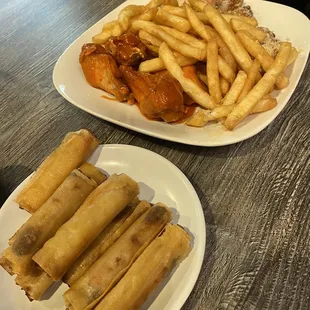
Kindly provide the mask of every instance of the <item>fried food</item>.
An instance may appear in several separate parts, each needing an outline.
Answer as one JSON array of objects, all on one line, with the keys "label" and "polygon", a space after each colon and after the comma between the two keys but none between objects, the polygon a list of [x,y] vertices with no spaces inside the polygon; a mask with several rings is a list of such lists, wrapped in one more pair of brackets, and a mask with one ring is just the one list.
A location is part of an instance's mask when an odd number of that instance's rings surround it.
[{"label": "fried food", "polygon": [[[250,54],[252,55],[252,57],[256,58],[260,61],[262,66],[266,73],[268,71],[274,60],[272,56],[270,56],[266,50],[246,31],[242,30],[237,32],[237,35]],[[276,82],[276,84],[277,88],[282,89],[288,86],[289,82],[289,81],[286,75],[282,72],[281,72]]]},{"label": "fried food", "polygon": [[97,187],[86,199],[82,205],[72,217],[58,229],[55,235],[45,243],[43,247],[34,255],[32,259],[54,280],[60,280],[74,262],[87,248],[113,219],[139,194],[139,189],[138,185],[135,181],[125,174],[109,176],[109,179]]},{"label": "fried food", "polygon": [[203,90],[189,78],[184,77],[184,73],[182,69],[177,62],[173,54],[166,43],[163,43],[159,50],[159,55],[163,62],[164,62],[165,66],[172,76],[177,79],[180,83],[184,91],[198,104],[206,108],[214,108],[216,104],[207,92]]},{"label": "fried food", "polygon": [[[159,58],[153,58],[153,59],[142,62],[139,67],[139,71],[144,72],[154,72],[158,71],[165,70],[165,66],[163,61]],[[197,60],[193,58],[186,57],[174,51],[174,55],[179,65],[182,67],[189,65],[196,64]]]},{"label": "fried food", "polygon": [[141,113],[150,119],[162,119],[167,122],[174,122],[180,119],[184,113],[184,107],[182,89],[178,81],[169,74],[160,72],[156,74],[151,74],[133,70],[133,68],[128,66],[121,66],[120,69],[125,80],[133,93],[135,98],[138,102]]},{"label": "fried food", "polygon": [[239,95],[243,88],[246,81],[247,77],[246,73],[243,71],[239,71],[237,76],[223,100],[222,105],[231,105],[235,103],[236,102]]},{"label": "fried food", "polygon": [[158,37],[169,45],[169,47],[185,56],[195,58],[198,60],[204,60],[206,56],[206,49],[204,49],[196,48],[182,42],[171,35],[158,26],[151,22],[145,21],[140,21],[136,20],[138,21],[133,21],[132,26],[134,29],[138,30],[142,29],[148,32],[153,35]]},{"label": "fried food", "polygon": [[118,65],[128,65],[135,66],[146,59],[147,55],[145,46],[140,40],[137,36],[131,33],[127,33],[116,37],[112,37],[106,42],[102,45],[102,52],[111,55],[116,61]]},{"label": "fried food", "polygon": [[162,9],[159,9],[154,19],[155,22],[161,25],[169,26],[178,30],[185,33],[189,31],[191,27],[189,22],[184,18],[171,14],[166,11]]},{"label": "fried food", "polygon": [[291,45],[288,41],[281,44],[279,52],[274,61],[268,70],[262,78],[253,88],[248,94],[234,109],[228,116],[224,124],[227,129],[231,130],[237,126],[247,115],[251,113],[255,106],[269,91],[271,87],[275,84],[278,77],[286,67],[290,55],[291,49]]},{"label": "fried food", "polygon": [[75,169],[85,162],[98,146],[100,141],[89,131],[85,129],[80,130],[80,131],[68,133],[60,144],[42,163],[30,179],[22,191],[18,195],[15,200],[19,205],[19,207],[31,213],[33,213],[39,209],[51,196],[56,190],[70,174]]},{"label": "fried food", "polygon": [[259,73],[261,65],[260,61],[258,59],[254,59],[254,60],[250,68],[243,88],[237,100],[238,103],[245,97],[254,86],[256,83],[256,78],[258,73]]},{"label": "fried food", "polygon": [[102,46],[101,46],[92,43],[83,45],[82,50],[80,56],[80,63],[85,77],[87,81],[91,86],[102,89],[113,95],[120,101],[126,101],[130,94],[129,88],[123,82],[121,79],[121,74],[119,70],[116,62],[113,57],[107,54],[101,52]]},{"label": "fried food", "polygon": [[252,63],[251,57],[231,28],[227,21],[222,16],[214,7],[210,5],[206,5],[204,9],[205,14],[206,14],[214,28],[219,33],[233,55],[237,62],[243,70],[247,73]]},{"label": "fried food", "polygon": [[233,18],[230,20],[230,24],[233,30],[234,31],[236,32],[241,30],[245,30],[247,31],[252,35],[260,42],[261,42],[265,39],[266,35],[267,34],[263,31],[239,19]]},{"label": "fried food", "polygon": [[210,41],[208,44],[207,51],[207,64],[206,68],[208,84],[209,91],[211,96],[217,105],[221,102],[222,98],[222,94],[220,86],[220,79],[218,65],[218,49],[217,45],[214,41]]}]

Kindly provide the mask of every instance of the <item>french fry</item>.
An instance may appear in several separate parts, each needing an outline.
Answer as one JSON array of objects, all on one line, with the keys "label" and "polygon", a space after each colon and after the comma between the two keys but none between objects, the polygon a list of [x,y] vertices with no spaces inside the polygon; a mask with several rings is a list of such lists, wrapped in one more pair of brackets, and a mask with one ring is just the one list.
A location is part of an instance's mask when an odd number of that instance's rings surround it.
[{"label": "french fry", "polygon": [[[155,72],[160,71],[165,69],[165,66],[163,61],[159,58],[153,58],[153,59],[145,61],[140,63],[139,67],[139,71],[144,72]],[[193,58],[186,57],[178,53],[174,52],[174,55],[180,67],[181,66],[182,67],[194,64],[198,61],[197,60]]]},{"label": "french fry", "polygon": [[163,0],[151,0],[149,3],[144,6],[143,10],[144,12],[153,8],[156,8],[162,5],[165,1]]},{"label": "french fry", "polygon": [[118,20],[121,28],[123,32],[127,31],[128,30],[130,26],[130,22],[132,18],[142,13],[144,7],[139,5],[129,5],[120,11],[120,12],[118,16]]},{"label": "french fry", "polygon": [[197,71],[197,74],[200,80],[207,86],[208,86],[208,79],[206,75],[199,71]]},{"label": "french fry", "polygon": [[185,4],[184,3],[184,7],[187,18],[188,19],[190,23],[192,28],[194,29],[197,34],[208,42],[208,41],[212,40],[212,37],[208,30],[203,23],[198,17],[197,14],[189,5]]},{"label": "french fry", "polygon": [[154,36],[150,34],[144,30],[141,29],[139,32],[139,36],[140,40],[144,42],[146,41],[150,43],[152,45],[159,48],[163,41]]},{"label": "french fry", "polygon": [[199,87],[207,92],[208,90],[206,85],[199,79],[198,74],[198,73],[195,66],[191,65],[187,66],[185,66],[182,68],[184,77],[187,78],[191,79],[195,84],[199,86]]},{"label": "french fry", "polygon": [[182,87],[185,92],[198,104],[205,108],[209,108],[210,109],[214,108],[216,104],[206,91],[203,90],[196,84],[190,79],[184,77],[184,73],[182,69],[177,62],[173,54],[166,43],[163,43],[159,49],[159,55],[164,63],[166,68],[172,76],[178,80]]},{"label": "french fry", "polygon": [[198,48],[205,49],[207,48],[207,44],[191,35],[177,30],[169,27],[164,26],[160,26],[162,29],[171,35],[175,38],[185,43]]},{"label": "french fry", "polygon": [[254,18],[243,16],[228,14],[222,14],[226,21],[229,22],[230,22],[230,20],[234,18],[234,19],[238,19],[244,22],[245,22],[250,25],[256,27],[258,24],[257,20]]},{"label": "french fry", "polygon": [[146,47],[156,55],[158,55],[159,49],[159,47],[157,46],[152,45],[151,43],[145,40],[141,39],[140,39],[143,44],[147,46]]},{"label": "french fry", "polygon": [[[228,116],[237,105],[231,104],[229,105],[221,105],[216,107],[212,110],[208,110],[200,109],[186,122],[186,125],[197,127],[202,127],[206,125],[209,121],[220,120]],[[277,104],[277,99],[267,96],[259,101],[250,113],[253,114],[265,112],[274,108]]]},{"label": "french fry", "polygon": [[246,81],[247,77],[246,73],[243,71],[239,71],[236,78],[232,84],[230,88],[230,89],[226,95],[223,100],[222,105],[228,105],[235,104],[239,95],[243,88]]},{"label": "french fry", "polygon": [[132,27],[137,30],[143,29],[153,35],[158,37],[167,43],[169,47],[185,56],[197,59],[198,60],[204,60],[206,57],[206,50],[193,47],[186,44],[179,40],[178,40],[153,23],[148,21],[143,21],[137,20],[132,22]]},{"label": "french fry", "polygon": [[213,40],[218,44],[219,48],[219,53],[231,68],[236,72],[237,68],[237,63],[234,57],[228,48],[226,44],[222,39],[218,32],[216,30],[209,26],[205,26],[206,31],[207,31]]},{"label": "french fry", "polygon": [[218,48],[217,44],[213,41],[208,42],[207,53],[207,64],[206,69],[208,82],[208,86],[211,97],[212,97],[216,104],[220,103],[222,99],[222,94],[220,86],[220,80],[218,66]]},{"label": "french fry", "polygon": [[102,31],[105,31],[113,29],[118,26],[119,26],[119,24],[118,20],[115,20],[104,24],[102,28]]},{"label": "french fry", "polygon": [[[162,6],[162,10],[163,9],[169,13],[172,14],[176,15],[180,17],[187,18],[186,12],[185,11],[183,7],[178,7],[166,5]],[[196,14],[200,21],[201,21],[205,24],[208,24],[209,22],[205,14],[201,12],[196,12]]]},{"label": "french fry", "polygon": [[220,79],[220,85],[223,96],[225,96],[228,92],[230,88],[230,83],[221,76]]},{"label": "french fry", "polygon": [[186,122],[186,126],[187,125],[195,127],[202,127],[206,125],[209,121],[219,120],[228,115],[233,110],[235,106],[233,105],[219,105],[221,106],[217,106],[212,110],[208,110],[200,109]]},{"label": "french fry", "polygon": [[234,80],[236,76],[235,72],[230,67],[220,55],[218,57],[218,66],[220,74],[229,82],[232,83]]},{"label": "french fry", "polygon": [[189,22],[184,18],[171,14],[166,11],[162,9],[159,9],[154,19],[156,23],[171,27],[185,33],[189,31],[191,27]]},{"label": "french fry", "polygon": [[186,121],[186,125],[194,127],[202,127],[206,125],[209,120],[207,116],[208,114],[208,110],[199,109],[191,118]]},{"label": "french fry", "polygon": [[[241,41],[244,46],[252,56],[252,57],[256,58],[260,61],[263,68],[265,72],[267,72],[272,64],[274,60],[272,56],[264,49],[264,47],[259,44],[251,34],[244,30],[242,30],[237,32],[237,35]],[[286,75],[282,72],[279,76],[276,83],[277,88],[282,89],[287,87],[289,83],[289,81]]]},{"label": "french fry", "polygon": [[186,14],[183,8],[181,7],[172,6],[168,5],[164,5],[163,4],[162,9],[171,14],[184,18],[186,18]]},{"label": "french fry", "polygon": [[118,21],[113,21],[104,25],[102,29],[102,32],[96,35],[92,38],[92,41],[97,44],[101,44],[104,43],[108,40],[113,36],[118,36],[122,34],[123,32]]},{"label": "french fry", "polygon": [[255,105],[253,109],[252,109],[250,114],[260,113],[263,112],[273,109],[277,104],[277,99],[272,97],[269,95],[267,95]]},{"label": "french fry", "polygon": [[267,34],[263,31],[239,19],[233,18],[230,20],[230,24],[234,32],[240,31],[241,30],[245,30],[249,32],[252,35],[260,42],[261,42],[265,39],[266,35]]},{"label": "french fry", "polygon": [[254,59],[249,71],[243,88],[237,100],[237,103],[241,102],[241,101],[249,92],[254,86],[256,83],[256,77],[259,72],[261,64],[259,60],[258,59]]},{"label": "french fry", "polygon": [[206,2],[197,0],[190,0],[188,1],[192,7],[199,11],[203,12],[204,8],[206,4]]},{"label": "french fry", "polygon": [[157,13],[158,8],[156,7],[154,7],[146,11],[140,15],[136,16],[131,19],[135,20],[142,20],[149,21],[153,20],[155,16]]},{"label": "french fry", "polygon": [[298,52],[295,47],[292,47],[290,55],[288,62],[287,67],[292,64],[296,60],[298,56]]},{"label": "french fry", "polygon": [[291,49],[291,45],[288,41],[281,44],[279,52],[274,61],[268,70],[261,79],[253,88],[248,94],[234,109],[228,116],[224,124],[227,129],[231,130],[237,126],[245,117],[251,113],[257,103],[267,94],[270,89],[276,82],[277,78],[286,67],[290,55]]},{"label": "french fry", "polygon": [[178,7],[179,5],[178,0],[164,0],[164,3],[162,4],[166,5]]},{"label": "french fry", "polygon": [[252,63],[251,57],[238,38],[232,30],[230,26],[227,22],[217,10],[211,5],[205,5],[204,11],[208,18],[210,22],[220,35],[223,40],[226,44],[233,55],[237,62],[244,71],[247,73]]}]

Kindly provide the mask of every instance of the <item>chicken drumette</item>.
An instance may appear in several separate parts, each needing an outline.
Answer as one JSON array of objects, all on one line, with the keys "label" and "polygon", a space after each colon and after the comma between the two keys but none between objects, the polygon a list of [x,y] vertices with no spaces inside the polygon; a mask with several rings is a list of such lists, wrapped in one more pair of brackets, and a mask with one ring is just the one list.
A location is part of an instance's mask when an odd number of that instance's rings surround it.
[{"label": "chicken drumette", "polygon": [[121,78],[121,73],[118,67],[118,64],[133,65],[137,65],[146,58],[146,48],[134,34],[127,33],[118,37],[114,37],[109,40],[103,45],[91,43],[83,45],[79,60],[84,74],[89,84],[94,87],[102,89],[112,94],[120,101],[125,101],[130,97],[130,92],[128,88]]},{"label": "chicken drumette", "polygon": [[131,66],[121,66],[120,70],[125,80],[132,92],[140,107],[141,112],[150,119],[162,119],[167,122],[173,122],[178,120],[184,115],[184,108],[182,88],[178,81],[171,76],[167,71],[152,74],[135,71]]}]

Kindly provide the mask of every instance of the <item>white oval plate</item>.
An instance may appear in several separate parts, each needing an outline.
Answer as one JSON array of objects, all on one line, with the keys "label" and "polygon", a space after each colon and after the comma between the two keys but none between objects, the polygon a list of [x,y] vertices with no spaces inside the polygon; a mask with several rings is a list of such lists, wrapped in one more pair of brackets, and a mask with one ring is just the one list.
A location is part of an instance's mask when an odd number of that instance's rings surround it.
[{"label": "white oval plate", "polygon": [[117,19],[118,12],[125,6],[129,4],[145,4],[148,0],[131,0],[125,2],[93,26],[78,38],[61,56],[55,66],[53,74],[53,81],[56,88],[61,95],[71,103],[85,111],[98,117],[135,131],[166,140],[193,145],[206,146],[218,146],[236,143],[249,138],[260,132],[274,120],[288,102],[296,87],[306,64],[309,52],[310,45],[309,41],[310,23],[307,17],[300,12],[292,8],[271,2],[256,0],[248,0],[246,3],[250,4],[261,26],[265,26],[276,33],[279,39],[284,40],[289,39],[300,52],[299,58],[286,72],[290,79],[290,85],[283,91],[274,93],[278,100],[278,105],[273,110],[246,118],[233,132],[228,131],[220,124],[211,123],[203,128],[194,128],[182,124],[174,125],[148,120],[141,115],[136,106],[132,106],[100,98],[105,92],[92,87],[86,82],[78,61],[79,54],[83,44],[91,41],[92,36],[100,32],[102,27],[103,23]]},{"label": "white oval plate", "polygon": [[[202,207],[194,188],[186,177],[179,169],[166,159],[156,153],[137,147],[125,145],[103,145],[98,148],[89,161],[109,174],[116,173],[126,173],[138,182],[140,189],[140,199],[144,199],[150,202],[163,202],[172,209],[174,217],[173,222],[182,225],[192,236],[192,250],[188,257],[179,266],[150,297],[141,309],[158,310],[176,310],[181,308],[192,290],[200,272],[205,250],[205,223]],[[0,267],[0,310],[56,310],[65,309],[62,293],[68,288],[64,283],[59,288],[59,283],[50,288],[45,294],[42,301],[29,302],[23,291],[16,285],[13,278]],[[24,186],[26,180],[20,184],[3,205],[0,214],[0,253],[6,248],[9,239],[30,216],[27,212],[18,208],[17,204],[13,200]]]}]

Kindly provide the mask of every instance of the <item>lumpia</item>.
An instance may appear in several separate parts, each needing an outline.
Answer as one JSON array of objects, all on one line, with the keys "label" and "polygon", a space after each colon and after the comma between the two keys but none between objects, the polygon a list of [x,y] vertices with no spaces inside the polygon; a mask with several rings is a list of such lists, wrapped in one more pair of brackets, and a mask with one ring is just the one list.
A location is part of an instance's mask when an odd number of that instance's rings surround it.
[{"label": "lumpia", "polygon": [[24,209],[31,213],[33,213],[41,207],[71,172],[85,162],[97,147],[100,143],[95,136],[87,130],[83,129],[79,131],[68,133],[60,145],[43,162],[31,178],[28,183],[22,191],[17,197],[15,201],[19,204],[20,208]]},{"label": "lumpia", "polygon": [[16,279],[15,280],[16,284],[20,286],[25,292],[25,293],[29,300],[39,300],[41,297],[50,286],[54,283],[53,279],[46,274],[39,266],[32,261],[31,265],[29,267],[27,274],[23,275],[17,275]]},{"label": "lumpia", "polygon": [[134,222],[146,211],[151,207],[146,201],[142,201],[137,205],[131,202],[118,216],[116,216],[113,220],[100,234],[96,239],[75,262],[70,268],[63,278],[64,282],[69,284],[70,286],[86,272],[99,257],[101,257],[106,250],[127,230],[130,225]]},{"label": "lumpia", "polygon": [[61,225],[70,219],[91,192],[97,187],[96,183],[88,178],[78,170],[74,170],[57,189],[47,201],[43,204],[41,208],[32,215],[10,240],[10,245],[3,253],[0,258],[0,264],[5,270],[11,274],[27,274],[30,262],[33,255],[43,246],[45,242],[53,236]]},{"label": "lumpia", "polygon": [[66,305],[69,310],[93,309],[96,305],[121,278],[132,264],[143,251],[172,218],[172,213],[164,204],[157,204],[151,208],[132,224],[128,229],[91,267],[91,268],[80,277],[64,295]]},{"label": "lumpia", "polygon": [[138,184],[124,173],[120,175],[113,175],[106,181],[99,186],[93,191],[74,215],[64,224],[59,228],[54,237],[48,240],[40,250],[33,256],[33,260],[49,275],[55,280],[60,280],[74,262],[96,238],[103,230],[126,206],[130,202],[139,194]]},{"label": "lumpia", "polygon": [[172,270],[174,266],[178,264],[187,256],[190,251],[190,237],[181,227],[174,225],[168,224],[160,235],[149,245],[124,276],[117,284],[102,300],[94,310],[114,310],[118,309],[125,310],[136,310],[140,308],[152,292],[168,274]]}]

